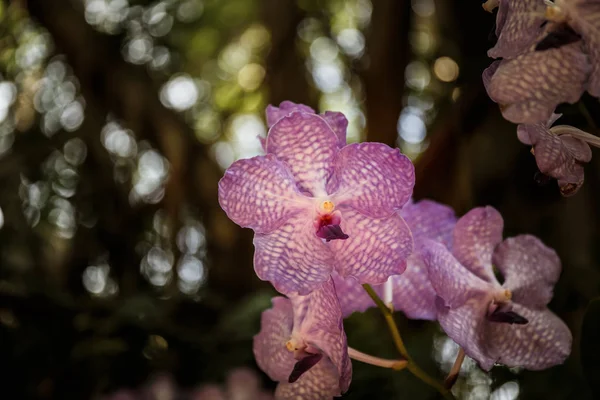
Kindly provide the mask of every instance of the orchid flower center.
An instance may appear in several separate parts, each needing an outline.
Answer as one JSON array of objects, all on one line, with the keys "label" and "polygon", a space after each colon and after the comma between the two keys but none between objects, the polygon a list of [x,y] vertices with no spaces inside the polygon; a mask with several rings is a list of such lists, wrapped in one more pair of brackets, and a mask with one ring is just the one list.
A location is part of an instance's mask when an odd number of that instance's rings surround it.
[{"label": "orchid flower center", "polygon": [[501,323],[516,324],[520,325],[527,324],[529,321],[524,317],[513,311],[512,310],[512,303],[510,302],[512,298],[512,292],[507,289],[499,289],[493,295],[492,302],[489,304],[486,317],[488,321],[492,322]]},{"label": "orchid flower center", "polygon": [[294,358],[297,360],[292,371],[289,376],[288,380],[289,384],[294,382],[302,375],[318,363],[324,355],[316,349],[308,345],[303,341],[293,337],[285,343],[287,350],[294,353]]},{"label": "orchid flower center", "polygon": [[545,1],[547,7],[545,13],[545,18],[550,21],[561,23],[566,21],[567,17],[560,5],[550,1]]},{"label": "orchid flower center", "polygon": [[317,215],[314,221],[314,226],[316,230],[316,236],[329,242],[329,241],[337,239],[344,240],[350,237],[342,231],[340,224],[342,219],[340,211],[335,210],[335,205],[331,200],[326,200],[319,203],[317,207]]}]

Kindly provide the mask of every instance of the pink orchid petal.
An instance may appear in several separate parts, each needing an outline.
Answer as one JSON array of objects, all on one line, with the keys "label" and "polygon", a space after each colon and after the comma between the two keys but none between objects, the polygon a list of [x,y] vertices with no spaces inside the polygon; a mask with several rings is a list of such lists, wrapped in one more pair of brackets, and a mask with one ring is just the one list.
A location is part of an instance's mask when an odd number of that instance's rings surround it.
[{"label": "pink orchid petal", "polygon": [[554,250],[546,246],[537,238],[531,235],[520,235],[515,237],[507,239],[496,248],[493,259],[494,263],[503,275],[505,280],[503,286],[512,291],[512,301],[531,307],[545,307],[553,297],[553,288],[559,278],[561,270],[560,259]]},{"label": "pink orchid petal", "polygon": [[562,364],[571,352],[572,336],[564,322],[548,309],[536,310],[525,307],[518,304],[513,304],[513,311],[526,318],[529,322],[523,325],[487,322],[485,326],[486,352],[492,356],[496,362],[513,367],[521,367],[531,370],[542,370],[558,364]]},{"label": "pink orchid petal", "polygon": [[544,21],[544,13],[545,7],[544,3],[538,0],[502,0],[500,2],[496,24],[496,33],[498,37],[498,41],[494,47],[488,51],[488,56],[494,58],[500,58],[509,59],[517,56],[525,51],[535,43],[543,29],[541,26]]},{"label": "pink orchid petal", "polygon": [[219,203],[230,219],[242,227],[252,228],[256,233],[268,233],[278,228],[287,220],[306,206],[307,199],[299,193],[295,185],[293,178],[285,164],[272,155],[266,155],[236,161],[226,171],[219,183]]},{"label": "pink orchid petal", "polygon": [[328,184],[328,193],[334,193],[336,205],[341,209],[351,207],[372,218],[379,218],[386,217],[401,209],[411,196],[415,180],[414,167],[410,160],[397,149],[388,146],[380,143],[361,143],[348,145],[340,150],[335,160],[335,176]]},{"label": "pink orchid petal", "polygon": [[261,318],[261,330],[258,334],[254,336],[253,347],[254,356],[259,367],[263,371],[274,381],[286,381],[296,362],[292,352],[288,351],[285,344],[291,337],[293,326],[293,314],[292,305],[290,300],[282,297],[276,297],[272,299],[273,307],[263,312]]},{"label": "pink orchid petal", "polygon": [[472,273],[469,269],[460,264],[458,260],[454,257],[446,247],[439,243],[429,240],[423,242],[421,249],[424,264],[427,268],[430,281],[433,288],[439,297],[443,300],[443,304],[448,307],[455,309],[466,303],[473,298],[479,298],[487,296],[487,292],[494,287],[493,286]]},{"label": "pink orchid petal", "polygon": [[420,202],[407,204],[400,213],[411,229],[415,242],[426,238],[432,240],[439,241],[447,247],[451,249],[453,230],[457,220],[454,210],[450,207],[430,200],[421,200]]},{"label": "pink orchid petal", "polygon": [[500,104],[503,116],[511,122],[529,124],[544,123],[549,119],[557,105],[564,102],[573,103],[579,100],[585,89],[592,69],[588,57],[585,53],[581,41],[542,51],[531,51],[524,53],[513,59],[501,61],[486,87],[488,94],[493,101]]},{"label": "pink orchid petal", "polygon": [[499,212],[492,207],[477,207],[460,218],[456,224],[453,235],[453,253],[457,260],[469,270],[482,279],[488,282],[496,282],[492,266],[492,257],[495,247],[502,241],[503,221],[502,217]]},{"label": "pink orchid petal", "polygon": [[266,110],[266,114],[267,126],[270,128],[277,122],[284,117],[288,116],[293,112],[302,112],[310,114],[314,114],[315,112],[313,109],[305,105],[301,104],[294,103],[290,101],[284,101],[277,107],[268,104]]},{"label": "pink orchid petal", "polygon": [[413,251],[413,240],[408,226],[398,214],[393,214],[386,218],[368,218],[356,210],[347,209],[342,212],[342,228],[350,237],[346,240],[339,240],[329,243],[335,256],[337,272],[344,277],[353,276],[361,283],[380,284],[385,282],[389,276],[402,274],[406,267],[406,259]]},{"label": "pink orchid petal", "polygon": [[291,217],[281,226],[276,230],[268,234],[256,234],[254,238],[255,253],[254,258],[255,271],[260,279],[270,281],[279,293],[288,294],[296,292],[305,295],[318,288],[329,279],[333,266],[333,255],[329,248],[315,234],[313,223],[303,213]]},{"label": "pink orchid petal", "polygon": [[344,115],[340,112],[327,111],[321,115],[329,125],[338,138],[338,146],[341,148],[346,145],[346,134],[348,123],[348,121]]},{"label": "pink orchid petal", "polygon": [[307,400],[319,400],[330,399],[341,394],[338,382],[338,375],[335,367],[332,362],[324,358],[312,368],[301,376],[295,383],[288,383],[284,381],[278,385],[275,394],[276,400],[296,400],[300,399]]},{"label": "pink orchid petal", "polygon": [[327,195],[325,188],[327,182],[330,178],[333,171],[333,161],[338,149],[338,138],[326,121],[318,115],[299,112],[295,112],[277,121],[269,130],[266,147],[267,153],[273,154],[288,165],[299,188],[309,193],[313,196],[323,196]]},{"label": "pink orchid petal", "polygon": [[356,312],[363,312],[372,307],[376,307],[373,301],[356,278],[351,276],[346,278],[344,278],[334,271],[332,275],[336,288],[343,317],[345,318]]}]

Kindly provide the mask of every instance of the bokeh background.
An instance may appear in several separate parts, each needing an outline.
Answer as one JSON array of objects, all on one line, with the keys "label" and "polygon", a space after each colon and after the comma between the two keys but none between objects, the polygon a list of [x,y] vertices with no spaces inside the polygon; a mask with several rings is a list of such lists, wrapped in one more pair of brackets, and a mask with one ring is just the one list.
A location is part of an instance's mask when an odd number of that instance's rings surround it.
[{"label": "bokeh background", "polygon": [[[243,366],[255,369],[251,337],[258,332],[260,313],[270,305],[273,289],[253,275],[251,231],[238,228],[218,208],[217,179],[234,160],[259,154],[258,136],[265,136],[264,107],[287,100],[308,104],[318,110],[342,111],[349,118],[349,141],[371,140],[399,147],[416,163],[415,199],[427,197],[450,204],[460,215],[476,205],[494,205],[504,214],[507,235],[534,233],[559,252],[564,270],[550,307],[566,321],[574,335],[573,353],[565,364],[540,373],[497,367],[488,376],[467,360],[455,389],[460,399],[591,399],[600,376],[600,311],[588,313],[582,336],[582,323],[588,303],[600,294],[600,175],[598,156],[586,168],[586,184],[574,198],[561,198],[555,182],[540,177],[528,148],[517,141],[515,125],[504,121],[482,87],[481,72],[490,62],[485,51],[493,45],[494,15],[484,12],[478,0],[0,0],[0,284],[0,399],[101,399],[127,387],[155,400],[174,400],[174,386],[181,394],[208,382],[222,383],[231,369]],[[438,395],[407,372],[393,372],[354,362],[354,378],[345,399],[435,399]],[[410,352],[432,374],[441,378],[451,365],[457,350],[435,324],[409,320],[397,315]],[[350,346],[384,357],[396,357],[381,316],[373,310],[346,320]],[[561,107],[562,121],[599,134],[600,107],[596,98],[584,97],[580,103]],[[267,390],[275,385],[257,370]]]}]

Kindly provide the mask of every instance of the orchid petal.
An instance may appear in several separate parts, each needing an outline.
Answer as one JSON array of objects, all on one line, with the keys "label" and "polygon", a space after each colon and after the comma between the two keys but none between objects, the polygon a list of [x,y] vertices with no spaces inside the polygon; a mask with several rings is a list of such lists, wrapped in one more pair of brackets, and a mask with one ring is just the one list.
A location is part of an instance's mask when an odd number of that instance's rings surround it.
[{"label": "orchid petal", "polygon": [[301,112],[311,114],[315,114],[314,110],[306,105],[294,103],[290,101],[284,101],[277,107],[268,104],[266,110],[266,114],[267,126],[270,128],[278,121],[284,117],[288,116],[293,112]]},{"label": "orchid petal", "polygon": [[440,298],[436,300],[438,315],[438,322],[447,335],[461,347],[462,347],[467,355],[477,361],[481,368],[485,370],[491,369],[495,362],[494,358],[490,357],[485,348],[485,336],[484,325],[486,321],[487,304],[485,295],[481,294],[473,297],[469,301],[458,307],[454,307],[450,308],[444,305],[445,301]]},{"label": "orchid petal", "polygon": [[544,12],[545,6],[543,2],[538,0],[504,0],[500,2],[496,25],[496,33],[498,40],[495,46],[488,51],[488,56],[494,58],[502,58],[507,59],[514,58],[528,49],[537,39],[543,28],[541,27],[544,20]]},{"label": "orchid petal", "polygon": [[427,268],[430,281],[433,288],[446,307],[457,308],[468,302],[470,299],[484,296],[492,287],[491,284],[483,280],[472,273],[460,263],[450,252],[446,247],[439,243],[427,239],[422,245],[421,249],[424,264]]},{"label": "orchid petal", "polygon": [[296,362],[292,352],[288,351],[285,344],[291,337],[293,326],[293,313],[291,301],[282,297],[275,297],[272,301],[273,307],[263,312],[261,318],[261,329],[258,334],[254,336],[253,349],[256,361],[261,370],[265,372],[273,381],[286,381]]},{"label": "orchid petal", "polygon": [[453,234],[453,253],[458,261],[473,273],[482,279],[488,282],[496,282],[492,266],[492,257],[495,247],[502,241],[503,221],[502,217],[499,212],[492,207],[479,207],[470,211],[457,221]]},{"label": "orchid petal", "polygon": [[406,267],[406,259],[412,253],[413,245],[412,235],[406,223],[397,213],[385,218],[369,218],[354,210],[348,209],[342,212],[342,228],[349,236],[348,240],[331,242],[330,246],[335,256],[337,272],[343,277],[354,276],[360,283],[379,284],[384,283],[389,276],[402,274]]},{"label": "orchid petal", "polygon": [[453,230],[457,220],[454,210],[452,208],[430,200],[421,200],[420,202],[407,204],[401,211],[401,215],[405,220],[411,229],[415,243],[426,238],[429,239],[439,241],[449,248],[452,246],[452,238]]},{"label": "orchid petal", "polygon": [[289,218],[283,225],[276,230],[268,234],[256,234],[254,238],[255,251],[254,260],[255,271],[260,279],[270,281],[278,292],[285,294],[290,294],[294,292],[304,295],[318,288],[329,279],[333,263],[333,255],[324,243],[315,235],[313,223],[303,213]]},{"label": "orchid petal", "polygon": [[564,362],[571,352],[572,336],[564,322],[548,309],[535,310],[513,303],[513,310],[530,321],[524,325],[512,325],[504,323],[487,323],[485,327],[486,351],[499,363],[514,367],[522,367],[532,370],[541,370]]},{"label": "orchid petal", "polygon": [[346,335],[343,329],[343,318],[334,283],[331,278],[318,290],[312,292],[306,296],[291,296],[294,313],[294,327],[293,334],[303,338],[308,343],[323,352],[336,367],[340,378],[338,384],[342,392],[347,391],[351,377],[351,364],[348,356]]},{"label": "orchid petal", "polygon": [[345,318],[356,312],[363,312],[372,307],[375,307],[375,304],[371,298],[364,289],[357,279],[351,276],[344,278],[334,271],[332,275],[336,288],[343,317]]},{"label": "orchid petal", "polygon": [[329,125],[338,138],[338,146],[341,148],[346,145],[346,134],[348,123],[348,121],[344,115],[340,112],[327,111],[321,115]]},{"label": "orchid petal", "polygon": [[338,149],[338,138],[326,121],[318,115],[299,112],[295,112],[277,121],[269,130],[266,147],[267,153],[275,155],[279,159],[287,163],[294,177],[299,188],[317,197],[326,195],[325,186],[333,171],[333,161]]},{"label": "orchid petal", "polygon": [[381,143],[362,143],[348,145],[340,150],[335,161],[335,175],[328,185],[328,193],[334,193],[335,201],[340,209],[351,207],[365,215],[374,218],[386,217],[398,210],[410,199],[415,181],[414,167],[410,160],[398,150]]},{"label": "orchid petal", "polygon": [[275,394],[275,399],[280,400],[295,400],[299,399],[308,400],[318,400],[331,399],[332,397],[341,395],[338,382],[338,375],[335,367],[332,362],[324,358],[295,382],[291,383],[283,382],[278,385]]},{"label": "orchid petal", "polygon": [[256,233],[268,233],[280,227],[285,221],[305,207],[306,199],[298,192],[292,176],[284,163],[278,160],[272,155],[268,155],[239,160],[232,164],[226,171],[219,183],[219,203],[230,219],[242,227],[252,228]]},{"label": "orchid petal", "polygon": [[549,49],[544,51],[534,51],[522,54],[513,59],[502,61],[486,86],[488,94],[492,100],[500,104],[503,117],[512,122],[532,124],[545,122],[549,119],[557,105],[564,102],[572,103],[577,102],[586,88],[586,83],[591,71],[591,66],[587,56],[583,51],[582,42],[577,42],[556,48]]},{"label": "orchid petal", "polygon": [[543,307],[549,303],[553,295],[553,288],[559,278],[561,269],[560,259],[554,250],[546,246],[537,238],[531,235],[520,235],[515,237],[507,239],[497,247],[493,257],[494,263],[503,275],[505,280],[503,286],[512,291],[512,300],[517,303],[536,308]]}]

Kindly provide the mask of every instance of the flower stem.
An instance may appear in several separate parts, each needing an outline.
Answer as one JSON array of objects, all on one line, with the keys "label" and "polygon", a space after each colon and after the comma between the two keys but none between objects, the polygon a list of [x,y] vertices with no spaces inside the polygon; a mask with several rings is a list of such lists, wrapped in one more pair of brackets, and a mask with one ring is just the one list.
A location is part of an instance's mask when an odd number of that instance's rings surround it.
[{"label": "flower stem", "polygon": [[383,314],[393,339],[395,345],[400,354],[406,359],[408,363],[406,368],[414,375],[422,381],[436,389],[445,399],[454,400],[453,394],[439,382],[430,376],[417,365],[408,353],[393,317],[393,313],[380,298],[369,284],[363,284],[362,286]]},{"label": "flower stem", "polygon": [[447,377],[444,382],[444,386],[450,390],[455,383],[459,375],[461,367],[465,357],[465,353],[463,348],[459,346],[459,350],[455,361]]},{"label": "flower stem", "polygon": [[363,362],[371,365],[378,366],[384,368],[390,368],[396,370],[400,370],[405,368],[408,364],[406,360],[396,360],[384,359],[367,354],[350,347],[348,347],[348,353],[350,357],[355,360]]},{"label": "flower stem", "polygon": [[596,147],[600,147],[600,138],[592,134],[586,132],[574,127],[565,125],[558,125],[551,128],[550,129],[551,132],[558,136],[565,134],[569,135],[573,137],[581,140],[588,143],[588,144]]}]

